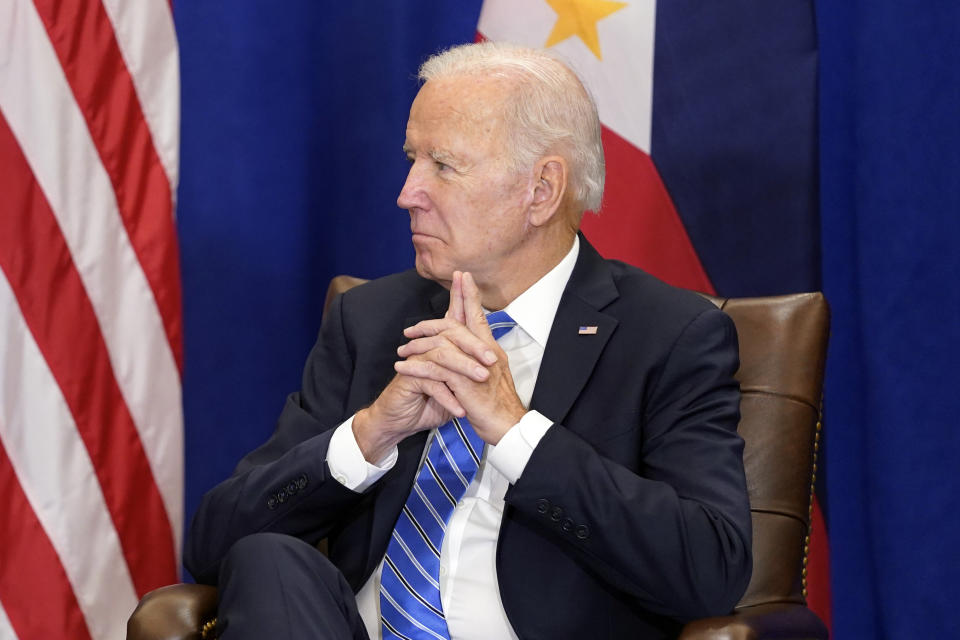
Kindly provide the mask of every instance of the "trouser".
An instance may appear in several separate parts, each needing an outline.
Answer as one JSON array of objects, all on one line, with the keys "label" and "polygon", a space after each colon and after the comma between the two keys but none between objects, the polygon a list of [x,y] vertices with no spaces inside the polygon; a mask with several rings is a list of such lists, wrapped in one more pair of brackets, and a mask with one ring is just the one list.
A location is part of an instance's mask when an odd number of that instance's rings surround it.
[{"label": "trouser", "polygon": [[369,640],[356,606],[355,596],[341,572],[317,549],[295,537],[273,533],[260,533],[244,537],[232,546],[221,566],[219,580],[218,636],[227,640],[263,639],[272,640]]}]

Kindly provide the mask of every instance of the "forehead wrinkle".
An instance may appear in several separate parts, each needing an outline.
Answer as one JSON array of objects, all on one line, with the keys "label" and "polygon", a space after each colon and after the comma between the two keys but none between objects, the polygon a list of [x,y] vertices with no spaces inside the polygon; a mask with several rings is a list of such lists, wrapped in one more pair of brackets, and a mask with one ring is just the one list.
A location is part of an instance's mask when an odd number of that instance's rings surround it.
[{"label": "forehead wrinkle", "polygon": [[[504,80],[461,76],[446,79],[430,80],[422,87],[413,104],[407,126],[404,152],[408,155],[423,153],[436,161],[462,169],[476,164],[479,147],[490,148],[488,160],[500,165],[509,165],[509,160],[502,151],[503,137],[509,130],[505,110],[506,104],[500,92],[504,89]],[[448,145],[438,146],[446,141],[452,143],[452,148]],[[450,140],[442,140],[437,138],[446,136]]]},{"label": "forehead wrinkle", "polygon": [[427,120],[433,120],[475,129],[479,127],[489,132],[503,120],[506,114],[507,103],[503,97],[511,90],[511,84],[499,78],[477,77],[460,75],[438,81],[428,81],[421,90],[431,90],[433,100],[429,116],[425,114]]}]

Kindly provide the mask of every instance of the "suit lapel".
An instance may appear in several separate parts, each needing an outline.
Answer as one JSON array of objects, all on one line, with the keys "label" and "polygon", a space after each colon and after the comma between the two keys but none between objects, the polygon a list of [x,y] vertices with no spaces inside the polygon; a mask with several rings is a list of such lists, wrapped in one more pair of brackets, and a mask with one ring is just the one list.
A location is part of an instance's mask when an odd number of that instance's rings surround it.
[{"label": "suit lapel", "polygon": [[[550,333],[530,406],[555,422],[563,421],[588,380],[604,348],[618,325],[618,320],[601,310],[619,296],[617,289],[606,263],[581,234],[580,251],[576,265],[562,296]],[[588,333],[580,334],[580,327],[587,328]],[[596,327],[596,333],[592,333],[592,327]]]}]

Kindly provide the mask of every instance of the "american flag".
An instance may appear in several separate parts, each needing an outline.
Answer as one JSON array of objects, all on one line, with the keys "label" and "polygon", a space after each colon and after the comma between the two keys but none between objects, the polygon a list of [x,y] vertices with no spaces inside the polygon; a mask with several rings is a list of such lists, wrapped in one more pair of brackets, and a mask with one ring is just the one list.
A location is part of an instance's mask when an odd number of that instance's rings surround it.
[{"label": "american flag", "polygon": [[121,638],[137,599],[151,589],[178,580],[183,511],[182,340],[180,285],[174,219],[179,137],[179,63],[173,18],[168,0],[6,0],[0,4],[0,505],[0,639]]}]

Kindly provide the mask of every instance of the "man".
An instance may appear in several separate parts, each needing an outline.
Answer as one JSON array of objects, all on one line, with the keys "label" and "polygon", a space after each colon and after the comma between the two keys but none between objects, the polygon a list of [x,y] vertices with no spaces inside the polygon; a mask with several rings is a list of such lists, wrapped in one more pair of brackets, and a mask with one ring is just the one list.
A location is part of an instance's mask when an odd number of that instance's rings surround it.
[{"label": "man", "polygon": [[[603,260],[577,232],[583,211],[600,207],[604,163],[596,107],[568,67],[542,52],[484,42],[455,48],[426,61],[419,74],[424,83],[411,108],[404,149],[412,166],[397,203],[409,212],[417,268],[352,289],[331,305],[305,369],[302,390],[289,398],[272,439],[243,460],[233,476],[206,495],[193,524],[185,561],[198,580],[219,584],[222,637],[487,638],[659,638],[675,636],[684,620],[728,612],[741,596],[751,575],[750,520],[738,435],[737,336],[729,318],[695,294],[676,290],[629,266]],[[325,537],[329,542],[329,562],[311,546]]]}]

